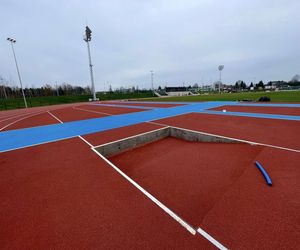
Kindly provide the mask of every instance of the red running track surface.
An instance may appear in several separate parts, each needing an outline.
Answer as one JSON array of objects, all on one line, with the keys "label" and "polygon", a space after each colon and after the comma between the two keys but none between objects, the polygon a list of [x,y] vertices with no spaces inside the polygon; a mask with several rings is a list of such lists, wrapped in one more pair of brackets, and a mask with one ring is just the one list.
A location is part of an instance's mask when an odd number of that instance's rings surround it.
[{"label": "red running track surface", "polygon": [[52,110],[51,113],[63,122],[68,122],[82,120],[96,118],[107,116],[104,114],[94,113],[86,111],[76,109],[72,107],[68,107],[68,108],[59,109],[55,110]]},{"label": "red running track surface", "polygon": [[[26,113],[25,112],[21,113],[10,113],[6,114],[2,113],[4,111],[0,111],[0,116],[1,114],[0,118],[0,122],[4,120],[13,119],[15,117],[21,117],[26,115]],[[32,112],[30,113],[35,113],[36,112]],[[29,113],[31,112],[27,112]]]},{"label": "red running track surface", "polygon": [[205,230],[213,235],[223,243],[233,249],[299,249],[300,243],[300,232],[299,227],[300,215],[299,211],[300,207],[299,203],[300,191],[300,171],[299,166],[300,158],[300,154],[277,149],[265,148],[256,158],[266,170],[272,179],[273,183],[272,187],[267,186],[263,177],[254,164],[248,168],[240,178],[226,192],[218,203],[211,209],[202,222],[201,227]]},{"label": "red running track surface", "polygon": [[23,115],[36,113],[38,112],[51,110],[63,108],[67,107],[71,107],[85,104],[85,102],[80,102],[82,103],[61,104],[48,106],[35,107],[24,109],[26,108],[18,109],[8,110],[0,111],[0,120],[2,120],[2,118],[5,118],[18,115]]},{"label": "red running track surface", "polygon": [[88,105],[87,105],[83,105],[78,107],[79,108],[87,110],[94,111],[101,113],[102,112],[107,114],[114,115],[130,113],[142,111],[146,111],[144,109],[132,108],[115,107],[107,106]]},{"label": "red running track surface", "polygon": [[151,131],[154,130],[164,127],[164,126],[157,125],[149,123],[142,123],[134,125],[133,125],[101,132],[91,134],[83,136],[83,137],[93,145],[95,146],[114,141],[128,137]]},{"label": "red running track surface", "polygon": [[300,116],[300,108],[282,107],[259,107],[251,106],[253,107],[247,106],[222,106],[220,107],[219,107],[211,109],[211,110],[220,111],[225,110],[231,112],[240,112],[253,113],[272,114],[287,115],[296,116]]},{"label": "red running track surface", "polygon": [[106,102],[109,104],[123,105],[132,106],[138,106],[151,107],[166,108],[171,107],[182,106],[185,104],[176,104],[160,103],[154,103],[156,102],[151,103],[147,102],[149,103],[135,103],[127,102],[123,101],[125,102]]},{"label": "red running track surface", "polygon": [[231,143],[204,143],[190,142],[170,137],[109,158],[114,164],[177,214],[195,228],[197,228],[207,213],[222,196],[226,190],[234,183],[253,162],[262,149],[262,147]]},{"label": "red running track surface", "polygon": [[[109,159],[116,165],[152,194],[183,218],[195,226],[199,226],[224,245],[230,249],[297,249],[300,244],[299,229],[300,216],[299,210],[300,184],[299,180],[300,176],[299,164],[300,160],[300,154],[266,147],[234,144],[227,145],[215,143],[194,143],[181,141],[173,138],[169,138],[120,154]],[[269,188],[261,174],[254,164],[255,160],[259,161],[264,167],[272,178],[273,186]]]},{"label": "red running track surface", "polygon": [[103,249],[213,249],[212,245],[199,234],[194,236],[164,212],[95,154],[90,147],[78,138],[77,138],[1,153],[0,164],[0,208],[0,236],[1,248],[7,249]]},{"label": "red running track surface", "polygon": [[284,147],[300,150],[300,121],[291,121],[275,119],[269,119],[246,117],[241,117],[225,115],[217,115],[194,113],[189,114],[155,121],[155,122],[166,125],[175,126],[188,129],[210,133],[241,139]]},{"label": "red running track surface", "polygon": [[[15,115],[11,117],[7,117],[0,119],[0,129],[11,123],[15,122],[29,116],[32,116],[29,114],[18,114],[20,115]],[[34,115],[34,114],[35,113],[31,114]]]},{"label": "red running track surface", "polygon": [[[8,126],[1,131],[3,131],[19,129],[26,128],[34,127],[38,126],[42,126],[46,125],[55,124],[59,122],[48,113],[46,111],[45,113],[41,113],[36,115],[30,115],[19,117],[13,120],[5,121],[8,123],[4,126]],[[4,127],[2,124],[0,128],[1,130],[1,127]]]}]

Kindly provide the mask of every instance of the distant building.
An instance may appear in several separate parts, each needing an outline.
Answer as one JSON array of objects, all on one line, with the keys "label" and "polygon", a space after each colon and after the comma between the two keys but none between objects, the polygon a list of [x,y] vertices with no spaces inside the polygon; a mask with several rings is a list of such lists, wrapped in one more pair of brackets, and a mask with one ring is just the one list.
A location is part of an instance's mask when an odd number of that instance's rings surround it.
[{"label": "distant building", "polygon": [[190,88],[184,87],[165,87],[165,93],[166,91],[167,95],[172,96],[181,96],[190,95],[192,94],[190,90],[188,89]]},{"label": "distant building", "polygon": [[226,89],[226,85],[219,81],[217,81],[213,83],[213,89],[217,91],[218,89],[219,91],[219,85],[220,83],[220,88],[221,92],[225,87]]},{"label": "distant building", "polygon": [[210,85],[203,85],[199,88],[201,88],[201,91],[213,91],[214,90],[214,86]]}]

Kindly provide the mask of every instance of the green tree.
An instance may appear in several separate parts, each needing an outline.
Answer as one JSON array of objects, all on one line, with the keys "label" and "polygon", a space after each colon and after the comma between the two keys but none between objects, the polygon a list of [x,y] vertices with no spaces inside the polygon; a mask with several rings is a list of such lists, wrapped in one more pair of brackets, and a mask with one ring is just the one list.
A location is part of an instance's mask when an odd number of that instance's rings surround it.
[{"label": "green tree", "polygon": [[243,81],[242,80],[240,84],[241,88],[241,89],[245,89],[247,86],[245,82]]},{"label": "green tree", "polygon": [[256,84],[256,88],[259,89],[264,89],[264,84],[262,80],[261,81],[260,80],[258,84]]}]

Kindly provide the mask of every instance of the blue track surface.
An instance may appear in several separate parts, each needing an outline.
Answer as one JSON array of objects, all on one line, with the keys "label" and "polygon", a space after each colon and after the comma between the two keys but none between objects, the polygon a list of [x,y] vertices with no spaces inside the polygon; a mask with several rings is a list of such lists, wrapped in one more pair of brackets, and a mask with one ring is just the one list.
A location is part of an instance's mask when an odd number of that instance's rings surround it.
[{"label": "blue track surface", "polygon": [[[112,129],[140,123],[189,113],[194,112],[198,112],[211,114],[232,115],[278,119],[293,120],[299,121],[300,117],[296,116],[286,116],[276,115],[258,114],[246,113],[230,112],[208,111],[207,109],[214,108],[225,105],[236,105],[236,102],[203,102],[199,103],[188,103],[187,105],[167,108],[157,108],[140,112],[105,117],[79,121],[30,128],[0,132],[0,152],[11,150],[15,149],[49,142],[73,137]],[[122,104],[121,106],[127,106]]]},{"label": "blue track surface", "polygon": [[248,117],[261,118],[276,119],[287,120],[300,121],[300,116],[281,115],[269,114],[250,113],[242,112],[227,112],[208,110],[210,111],[207,110],[203,111],[199,111],[202,113],[211,114],[224,115],[241,116]]},{"label": "blue track surface", "polygon": [[288,107],[292,108],[292,107],[296,108],[300,108],[300,104],[284,104],[274,103],[276,104],[268,103],[247,103],[237,102],[233,105],[242,106],[248,106],[265,107]]}]

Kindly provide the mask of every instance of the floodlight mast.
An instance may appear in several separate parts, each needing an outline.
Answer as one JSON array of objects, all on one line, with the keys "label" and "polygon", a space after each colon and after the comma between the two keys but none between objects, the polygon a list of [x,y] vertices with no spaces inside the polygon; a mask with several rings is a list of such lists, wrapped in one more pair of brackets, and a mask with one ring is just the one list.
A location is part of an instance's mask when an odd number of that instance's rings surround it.
[{"label": "floodlight mast", "polygon": [[154,92],[153,81],[154,71],[152,70],[150,71],[151,75],[151,87],[153,94]]},{"label": "floodlight mast", "polygon": [[220,92],[220,86],[222,82],[221,73],[224,68],[224,65],[220,65],[219,64],[218,69],[220,73],[219,84],[219,94]]},{"label": "floodlight mast", "polygon": [[11,38],[7,38],[7,42],[8,40],[11,44],[12,49],[15,63],[16,65],[17,72],[20,84],[23,97],[24,103],[26,108],[28,108],[26,99],[22,84],[22,82],[20,74],[18,65],[14,49],[14,43],[16,43],[16,40]]},{"label": "floodlight mast", "polygon": [[84,38],[84,40],[87,44],[88,53],[89,61],[90,73],[92,89],[93,99],[93,101],[95,101],[97,100],[96,97],[94,81],[93,72],[92,66],[93,68],[91,57],[89,42],[91,41],[91,34],[92,32],[88,26],[86,26],[85,34],[83,40]]}]

